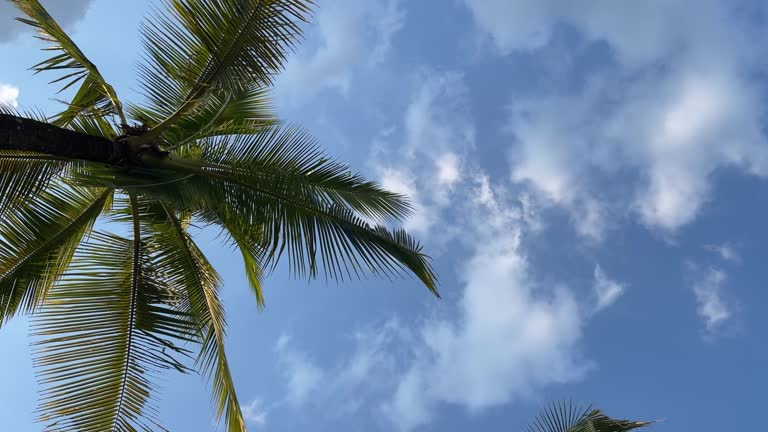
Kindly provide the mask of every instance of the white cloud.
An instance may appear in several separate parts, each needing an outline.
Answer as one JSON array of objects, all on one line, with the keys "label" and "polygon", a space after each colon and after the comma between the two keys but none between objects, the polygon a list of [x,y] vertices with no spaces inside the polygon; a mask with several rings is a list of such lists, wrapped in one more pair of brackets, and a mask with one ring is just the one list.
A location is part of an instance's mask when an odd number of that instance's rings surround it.
[{"label": "white cloud", "polygon": [[603,309],[613,304],[623,293],[625,289],[624,285],[607,277],[599,265],[596,265],[593,274],[594,279],[593,288],[597,301],[596,300],[595,310],[598,311]]},{"label": "white cloud", "polygon": [[[42,0],[41,3],[57,21],[61,25],[66,29],[81,19],[87,10],[92,0],[69,0],[65,1],[55,0]],[[9,1],[0,1],[0,43],[12,40],[19,32],[30,28],[12,19],[20,15],[17,9],[11,5]]]},{"label": "white cloud", "polygon": [[552,20],[551,16],[557,6],[551,1],[519,1],[497,0],[464,0],[471,11],[477,24],[490,39],[500,52],[506,54],[518,50],[531,50],[540,48],[547,43],[551,35]]},{"label": "white cloud", "polygon": [[453,186],[458,181],[461,179],[460,164],[459,158],[455,153],[447,152],[437,158],[435,162],[437,166],[437,183],[449,188]]},{"label": "white cloud", "polygon": [[[515,198],[491,183],[487,176],[478,175],[472,183],[464,184],[452,203],[460,214],[458,218],[473,222],[466,226],[464,241],[473,246],[469,255],[456,258],[465,264],[458,267],[461,295],[449,316],[430,318],[420,324],[405,325],[395,319],[378,328],[357,332],[355,347],[350,356],[331,369],[315,373],[323,379],[311,394],[321,403],[325,413],[334,416],[346,416],[363,411],[385,416],[397,430],[408,431],[430,423],[438,407],[449,405],[477,412],[518,400],[532,397],[545,386],[581,379],[592,365],[579,354],[583,328],[594,306],[579,303],[571,290],[564,286],[549,286],[539,282],[525,255],[522,239],[529,227],[526,221],[530,217]],[[285,338],[278,344],[284,352],[290,343]],[[291,356],[299,355],[306,362],[307,356],[290,348]],[[602,283],[613,283],[605,278]]]},{"label": "white cloud", "polygon": [[415,180],[410,172],[403,169],[391,168],[380,168],[380,183],[384,189],[406,196],[411,204],[414,213],[407,219],[403,225],[404,228],[411,232],[421,234],[427,233],[435,221],[435,209],[423,202],[420,192],[416,189]]},{"label": "white cloud", "polygon": [[19,89],[10,85],[0,83],[0,104],[4,104],[15,108],[19,106],[18,105]]},{"label": "white cloud", "polygon": [[563,3],[557,0],[464,0],[482,34],[489,38],[500,54],[509,54],[515,51],[538,50],[546,47],[552,38],[558,25],[566,24],[582,32],[587,40],[608,42],[619,60],[625,65],[636,65],[658,61],[666,56],[673,55],[690,43],[692,38],[703,36],[716,42],[720,35],[706,35],[709,26],[716,25],[719,31],[724,24],[719,22],[725,12],[723,4],[714,0],[700,0],[694,10],[685,0],[649,0],[629,3],[610,0],[588,0],[575,3]]},{"label": "white cloud", "polygon": [[323,396],[333,408],[331,415],[338,416],[346,416],[377,405],[382,395],[392,391],[392,385],[398,379],[399,367],[398,359],[413,340],[411,332],[396,319],[392,319],[379,328],[371,328],[360,330],[354,335],[355,347],[353,354],[349,359],[341,363],[339,368],[333,373],[328,375],[332,377],[327,384],[327,393]]},{"label": "white cloud", "polygon": [[436,407],[445,404],[457,405],[474,412],[529,396],[545,385],[579,379],[590,365],[579,357],[578,349],[585,312],[568,288],[541,286],[530,268],[521,242],[525,232],[539,227],[538,217],[526,193],[494,183],[489,175],[471,163],[470,156],[475,147],[475,132],[462,75],[454,73],[430,74],[418,86],[404,117],[404,143],[397,152],[380,145],[375,156],[380,171],[385,173],[386,184],[414,197],[421,215],[432,223],[420,225],[434,231],[438,219],[442,240],[453,224],[462,233],[460,241],[473,252],[460,258],[461,297],[457,304],[457,318],[430,320],[412,332],[407,344],[413,351],[397,366],[397,375],[384,374],[385,379],[397,382],[381,407],[399,430],[409,430],[429,422]]},{"label": "white cloud", "polygon": [[[472,411],[480,411],[532,396],[546,386],[580,379],[592,365],[580,355],[583,328],[595,308],[592,304],[580,303],[570,287],[542,283],[529,263],[523,241],[527,233],[541,228],[537,206],[527,190],[504,180],[500,183],[474,163],[475,131],[462,74],[450,73],[422,74],[400,125],[391,127],[377,137],[370,161],[386,188],[409,195],[417,208],[416,216],[405,225],[429,240],[431,250],[448,237],[461,245],[454,250],[459,283],[457,302],[448,306],[453,313],[406,326],[395,322],[380,330],[361,333],[351,357],[332,368],[312,374],[322,379],[314,384],[313,397],[341,416],[365,410],[387,416],[396,428],[407,431],[429,423],[438,407],[448,405]],[[584,203],[585,213],[600,214],[601,208]],[[599,282],[606,286],[614,282],[605,277]],[[308,356],[301,354],[302,363],[308,362]]]},{"label": "white cloud", "polygon": [[246,422],[256,427],[261,428],[265,426],[268,413],[261,399],[256,399],[247,405],[241,407],[242,412]]},{"label": "white cloud", "polygon": [[722,260],[730,262],[739,262],[741,258],[738,253],[732,245],[727,243],[716,245],[706,245],[705,248],[710,251],[716,253]]},{"label": "white cloud", "polygon": [[[463,76],[457,73],[443,73],[421,74],[413,96],[403,118],[403,128],[395,130],[402,132],[402,140],[397,144],[398,134],[391,130],[379,137],[371,162],[384,187],[409,196],[415,210],[413,216],[406,221],[405,228],[419,234],[427,234],[450,201],[455,188],[465,177],[464,155],[474,148],[476,131],[467,107],[467,92]],[[447,226],[441,225],[445,235]]]},{"label": "white cloud", "polygon": [[[764,176],[768,173],[768,143],[761,132],[760,105],[751,94],[756,90],[723,69],[683,70],[672,76],[627,83],[617,77],[596,73],[592,86],[573,94],[542,95],[530,100],[522,99],[513,104],[509,128],[517,143],[513,153],[512,180],[532,184],[543,199],[571,210],[581,232],[597,238],[606,223],[605,214],[634,212],[646,225],[672,231],[692,221],[708,199],[712,174],[720,167],[737,167],[748,173]],[[616,178],[616,187],[607,182],[605,178]]]},{"label": "white cloud", "polygon": [[[522,242],[525,233],[540,228],[536,206],[526,192],[505,182],[499,185],[470,159],[475,146],[475,132],[462,75],[454,73],[422,74],[399,128],[390,128],[378,136],[371,160],[385,187],[410,196],[417,214],[405,223],[407,229],[423,234],[439,232],[439,236],[429,236],[431,249],[452,237],[462,244],[458,263],[460,297],[455,306],[455,316],[429,318],[425,323],[404,326],[395,320],[380,330],[363,332],[356,337],[356,347],[350,358],[330,369],[320,370],[315,366],[297,368],[314,370],[311,392],[293,391],[318,400],[334,415],[349,415],[365,409],[388,417],[399,430],[410,430],[431,421],[435,409],[446,404],[476,412],[533,395],[546,385],[580,379],[591,365],[581,357],[579,348],[583,326],[593,310],[592,305],[580,304],[569,287],[542,285],[528,262]],[[280,342],[278,351],[290,353],[292,366],[310,364],[308,356],[290,348],[287,339]],[[460,230],[461,236],[453,237],[452,230]]]},{"label": "white cloud", "polygon": [[323,378],[323,371],[316,365],[311,360],[305,353],[296,350],[291,347],[291,341],[289,336],[283,334],[278,341],[275,348],[280,363],[283,367],[283,372],[287,382],[287,400],[295,405],[300,405],[304,403],[310,395],[317,389]]},{"label": "white cloud", "polygon": [[714,332],[718,330],[731,318],[733,313],[731,307],[723,298],[721,293],[723,284],[727,278],[724,272],[717,269],[710,268],[694,283],[693,288],[697,303],[697,312],[704,321],[708,332]]},{"label": "white cloud", "polygon": [[460,154],[474,148],[476,132],[468,106],[468,91],[462,74],[454,72],[425,72],[420,73],[419,82],[405,114],[406,142],[403,149],[407,157],[413,157],[418,153],[427,156],[452,151]]},{"label": "white cloud", "polygon": [[[463,293],[458,305],[458,318],[454,320],[434,320],[421,329],[423,347],[399,381],[393,397],[384,408],[400,430],[410,430],[430,421],[433,408],[440,404],[456,404],[474,412],[504,404],[519,398],[526,398],[543,386],[578,379],[587,371],[589,365],[577,354],[584,318],[581,308],[569,290],[562,287],[550,289],[540,285],[532,274],[520,242],[521,220],[510,217],[514,212],[493,215],[482,222],[483,227],[474,242],[476,249],[462,270]],[[491,208],[485,207],[477,212],[492,212]]]},{"label": "white cloud", "polygon": [[[529,97],[518,95],[511,107],[509,130],[514,137],[512,179],[530,185],[538,191],[539,200],[570,209],[577,231],[589,238],[600,239],[614,216],[633,214],[648,226],[671,232],[692,221],[709,199],[713,172],[724,167],[736,167],[749,174],[768,176],[768,146],[762,126],[765,105],[755,96],[761,92],[752,72],[764,69],[761,56],[753,51],[751,41],[765,37],[765,31],[739,19],[727,3],[705,0],[693,7],[681,0],[653,0],[632,3],[598,0],[567,4],[551,0],[464,0],[478,27],[502,54],[523,50],[537,54],[558,53],[557,59],[568,58],[569,53],[549,43],[557,26],[565,24],[584,38],[580,43],[599,42],[609,49],[608,65],[590,64],[588,77],[581,86],[553,81],[549,91],[537,92]],[[579,72],[561,60],[556,65],[569,71],[545,71],[556,76],[573,77]]]},{"label": "white cloud", "polygon": [[320,7],[310,31],[316,32],[320,44],[309,53],[302,52],[290,58],[284,72],[280,75],[277,87],[278,92],[289,101],[308,97],[325,88],[332,88],[347,94],[351,86],[356,68],[362,64],[374,67],[383,61],[390,47],[392,39],[404,24],[405,15],[400,6],[400,0],[339,0],[325,3]]},{"label": "white cloud", "polygon": [[760,111],[759,105],[751,96],[752,88],[727,72],[716,71],[687,72],[677,83],[661,112],[661,117],[648,127],[656,129],[656,139],[649,135],[646,142],[650,144],[647,164],[649,173],[648,184],[638,197],[640,212],[644,221],[672,230],[692,221],[700,208],[709,198],[710,176],[718,167],[737,166],[748,172],[763,176],[768,174],[768,151],[758,115]]}]

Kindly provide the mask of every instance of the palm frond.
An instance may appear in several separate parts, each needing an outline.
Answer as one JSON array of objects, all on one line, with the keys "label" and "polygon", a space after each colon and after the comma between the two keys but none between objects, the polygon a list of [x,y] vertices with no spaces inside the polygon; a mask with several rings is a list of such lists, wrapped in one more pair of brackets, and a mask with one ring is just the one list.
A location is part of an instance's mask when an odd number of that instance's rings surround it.
[{"label": "palm frond", "polygon": [[11,150],[0,150],[0,218],[13,209],[43,191],[52,180],[69,166],[75,165],[76,163],[59,157],[30,152],[26,152]]},{"label": "palm frond", "polygon": [[311,136],[300,128],[278,124],[251,135],[243,136],[224,136],[202,141],[197,147],[178,154],[200,160],[200,167],[207,174],[258,190],[273,190],[284,196],[313,196],[320,202],[349,208],[358,213],[377,222],[402,219],[410,214],[412,209],[404,196],[386,190],[374,182],[365,180],[361,175],[353,173],[350,167],[333,160],[322,151]]},{"label": "palm frond", "polygon": [[266,303],[262,282],[264,276],[263,267],[263,249],[261,242],[248,241],[248,236],[243,236],[230,226],[227,231],[240,251],[243,258],[244,269],[249,286],[255,297],[258,308],[264,308]]},{"label": "palm frond", "polygon": [[613,419],[605,415],[602,411],[589,406],[584,407],[569,400],[557,403],[553,403],[541,410],[532,423],[525,428],[525,432],[627,432],[631,430],[651,425],[654,422],[630,421]]},{"label": "palm frond", "polygon": [[176,109],[141,140],[153,140],[207,99],[211,92],[235,92],[257,85],[263,87],[271,85],[273,75],[281,70],[287,54],[292,48],[301,34],[300,22],[307,20],[313,6],[312,0],[229,0],[213,2],[197,0],[167,0],[165,13],[156,12],[142,29],[149,64],[142,68],[143,86],[150,96]]},{"label": "palm frond", "polygon": [[166,276],[168,282],[176,291],[186,293],[184,310],[196,320],[200,335],[201,349],[197,364],[205,376],[212,378],[213,397],[217,412],[217,420],[223,417],[229,432],[242,432],[246,430],[245,423],[237,397],[224,346],[226,322],[223,307],[219,298],[221,279],[187,232],[184,224],[172,209],[159,202],[148,202],[154,208],[156,216],[152,221],[152,246],[157,257],[158,266]]},{"label": "palm frond", "polygon": [[37,109],[31,108],[18,109],[6,103],[0,102],[0,114],[2,114],[17,117],[21,117],[34,120],[41,122],[47,122],[48,118],[41,109]]},{"label": "palm frond", "polygon": [[635,429],[648,426],[655,422],[646,421],[635,421],[616,419],[611,418],[606,415],[600,410],[594,409],[589,413],[588,417],[569,432],[626,432]]},{"label": "palm frond", "polygon": [[69,128],[77,132],[93,136],[105,138],[111,141],[115,140],[119,135],[111,123],[108,122],[104,117],[92,116],[80,116],[72,119],[69,124]]},{"label": "palm frond", "polygon": [[49,71],[63,71],[65,74],[51,83],[63,83],[61,91],[65,90],[82,81],[81,86],[65,111],[55,116],[53,123],[62,127],[67,126],[76,118],[82,115],[102,117],[112,113],[118,114],[122,123],[127,123],[122,110],[122,105],[113,87],[106,82],[97,68],[84,54],[51,16],[38,0],[10,0],[28,18],[16,18],[21,22],[31,26],[37,30],[40,39],[50,44],[47,50],[60,52],[32,67],[36,72]]},{"label": "palm frond", "polygon": [[198,213],[201,219],[211,221],[221,227],[227,237],[228,242],[239,250],[243,259],[244,268],[249,286],[256,299],[257,307],[261,309],[265,307],[265,297],[262,282],[264,275],[265,256],[267,252],[264,247],[263,226],[256,224],[245,225],[235,216],[227,210],[216,212],[207,211]]},{"label": "palm frond", "polygon": [[215,178],[196,176],[184,182],[175,184],[178,188],[175,194],[165,196],[178,200],[180,206],[198,210],[200,215],[209,222],[218,224],[226,229],[246,232],[257,227],[261,233],[259,243],[254,245],[255,250],[263,250],[263,264],[273,269],[283,255],[287,255],[290,270],[296,275],[315,277],[321,269],[327,277],[341,280],[355,276],[360,277],[366,272],[387,277],[399,276],[402,270],[410,270],[437,296],[437,280],[428,258],[422,251],[421,246],[403,230],[392,231],[382,226],[372,226],[347,208],[323,202],[312,196],[293,196],[284,194],[279,185],[259,190]]},{"label": "palm frond", "polygon": [[[371,226],[365,219],[384,220],[409,214],[410,207],[403,197],[385,190],[376,184],[350,172],[349,168],[324,156],[305,133],[297,129],[274,126],[252,136],[219,138],[180,150],[177,158],[166,159],[144,171],[124,173],[109,168],[103,173],[92,173],[90,181],[119,188],[140,187],[143,194],[171,203],[177,208],[187,209],[211,216],[209,220],[231,231],[261,230],[259,239],[246,248],[244,242],[239,242],[242,251],[263,250],[263,263],[274,266],[286,250],[291,268],[296,274],[316,277],[320,262],[327,276],[342,278],[361,275],[361,270],[393,277],[406,268],[416,274],[433,292],[437,294],[435,275],[419,244],[402,230],[391,231],[381,226]],[[254,271],[251,278],[254,289],[259,278]],[[251,263],[255,263],[256,255],[243,255]]]},{"label": "palm frond", "polygon": [[[170,125],[162,137],[164,147],[169,150],[184,146],[204,138],[226,135],[245,135],[258,133],[275,123],[268,90],[259,86],[252,86],[246,89],[233,92],[211,92],[205,105],[198,110],[189,113],[174,124]],[[150,97],[149,108],[129,106],[129,113],[134,118],[151,128],[172,114],[162,102]]]},{"label": "palm frond", "polygon": [[74,252],[83,237],[91,228],[101,212],[108,205],[112,194],[110,190],[80,189],[54,184],[43,193],[17,208],[5,218],[0,226],[0,326],[20,310],[30,312],[40,304],[53,284],[59,279],[71,263]]},{"label": "palm frond", "polygon": [[130,240],[116,235],[97,232],[79,249],[75,260],[64,278],[51,289],[44,306],[35,316],[34,324],[35,334],[40,340],[36,345],[38,378],[44,388],[39,410],[41,421],[48,422],[48,428],[58,431],[105,430],[123,432],[160,428],[150,398],[153,391],[152,378],[163,369],[188,370],[177,358],[187,353],[175,344],[180,340],[193,340],[197,330],[194,322],[176,308],[181,300],[180,295],[164,283],[163,276],[154,264],[151,251],[141,233],[136,206],[132,209],[134,238]]}]

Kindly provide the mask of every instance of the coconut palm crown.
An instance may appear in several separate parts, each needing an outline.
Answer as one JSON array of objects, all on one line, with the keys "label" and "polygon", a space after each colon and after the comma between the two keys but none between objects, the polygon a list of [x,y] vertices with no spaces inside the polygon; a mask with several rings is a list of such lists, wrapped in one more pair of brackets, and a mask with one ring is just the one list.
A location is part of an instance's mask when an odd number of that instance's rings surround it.
[{"label": "coconut palm crown", "polygon": [[[155,377],[166,370],[199,371],[210,380],[216,414],[229,432],[246,430],[225,351],[225,319],[219,294],[222,281],[188,231],[194,225],[220,228],[226,242],[241,252],[247,278],[259,306],[263,305],[262,276],[283,260],[293,276],[314,278],[319,275],[338,280],[370,274],[393,277],[410,271],[436,296],[436,277],[420,245],[404,231],[386,228],[411,213],[407,199],[365,179],[327,156],[303,130],[277,121],[270,108],[269,91],[287,56],[302,35],[300,25],[310,17],[315,4],[309,0],[165,0],[140,27],[145,52],[139,70],[140,104],[125,103],[92,63],[37,0],[10,0],[25,17],[17,19],[35,28],[53,56],[32,67],[37,72],[56,72],[55,83],[74,97],[54,116],[23,114],[6,107],[0,111],[0,327],[17,314],[30,314],[38,379],[42,387],[38,415],[49,431],[165,431],[153,401]],[[124,229],[108,232],[119,223]]]}]

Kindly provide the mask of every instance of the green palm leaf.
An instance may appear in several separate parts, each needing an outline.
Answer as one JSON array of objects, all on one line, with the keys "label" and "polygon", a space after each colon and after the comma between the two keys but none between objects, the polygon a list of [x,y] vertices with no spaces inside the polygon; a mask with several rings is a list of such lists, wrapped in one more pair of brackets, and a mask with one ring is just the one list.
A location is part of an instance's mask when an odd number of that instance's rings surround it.
[{"label": "green palm leaf", "polygon": [[272,188],[261,190],[213,178],[197,176],[178,184],[180,204],[199,210],[202,217],[229,230],[244,232],[258,225],[262,233],[254,249],[263,251],[263,265],[274,267],[283,255],[287,255],[290,270],[295,274],[315,277],[321,268],[328,277],[343,280],[367,272],[388,277],[398,276],[405,269],[414,273],[437,296],[437,281],[427,256],[423,254],[421,246],[403,230],[392,231],[382,226],[372,226],[348,208],[324,202],[312,196],[298,196],[285,193],[277,183]]},{"label": "green palm leaf", "polygon": [[190,161],[197,160],[196,164],[179,165],[175,168],[222,180],[265,193],[272,191],[285,199],[312,196],[320,202],[346,207],[374,221],[398,220],[408,216],[412,210],[405,197],[389,191],[353,172],[347,165],[334,161],[321,151],[312,137],[299,128],[277,124],[250,135],[219,137],[203,141],[180,152],[177,155]]},{"label": "green palm leaf", "polygon": [[198,365],[204,374],[212,378],[213,396],[217,411],[217,418],[224,417],[228,432],[238,432],[245,431],[245,424],[229,367],[224,346],[226,325],[223,307],[219,298],[221,279],[214,269],[186,231],[185,225],[169,207],[161,203],[151,202],[149,206],[154,207],[155,215],[152,226],[153,233],[152,242],[156,253],[158,266],[166,276],[169,285],[177,291],[187,293],[183,309],[194,318],[199,330],[201,350],[198,360]]},{"label": "green palm leaf", "polygon": [[51,289],[44,307],[35,316],[35,334],[39,338],[36,363],[40,383],[45,387],[40,406],[41,420],[49,423],[48,428],[59,431],[106,430],[120,432],[152,429],[159,426],[150,399],[152,391],[151,378],[161,370],[170,368],[185,371],[185,366],[176,359],[183,352],[174,341],[195,339],[196,326],[188,316],[176,309],[182,296],[166,284],[141,233],[138,206],[132,205],[134,239],[130,240],[111,234],[94,233],[89,241],[78,250],[76,259],[61,282]]},{"label": "green palm leaf", "polygon": [[653,422],[634,421],[613,419],[607,416],[600,410],[590,407],[582,407],[571,402],[553,403],[541,410],[533,422],[525,428],[525,432],[627,432],[631,430],[651,425]]},{"label": "green palm leaf", "polygon": [[[7,212],[26,201],[31,199],[46,188],[50,181],[69,167],[77,166],[77,162],[46,154],[5,149],[0,151],[0,219]],[[45,116],[38,113],[21,113],[12,107],[0,103],[0,113],[16,117],[23,115],[28,118],[34,118],[45,123]]]},{"label": "green palm leaf", "polygon": [[44,193],[29,201],[4,218],[4,223],[0,225],[0,326],[21,309],[29,313],[45,298],[45,294],[70,265],[74,252],[84,235],[88,232],[99,215],[108,204],[112,194],[111,190],[97,189],[84,190],[52,184]]},{"label": "green palm leaf", "polygon": [[50,182],[68,166],[74,163],[58,157],[37,153],[8,150],[0,150],[0,217],[22,204],[26,200],[35,196],[46,188]]},{"label": "green palm leaf", "polygon": [[29,18],[17,18],[18,20],[35,28],[42,40],[49,43],[47,50],[60,52],[32,67],[36,72],[47,71],[64,71],[65,75],[52,82],[64,82],[62,91],[82,81],[81,86],[66,110],[54,117],[54,124],[61,126],[67,126],[77,117],[84,114],[102,117],[111,113],[118,114],[123,124],[128,123],[122,111],[122,106],[112,86],[105,81],[97,68],[84,54],[56,22],[38,0],[10,0],[18,9]]},{"label": "green palm leaf", "polygon": [[[351,172],[347,166],[333,161],[323,155],[305,133],[297,129],[273,126],[255,135],[217,138],[179,150],[177,158],[162,161],[155,170],[135,170],[133,175],[111,170],[101,173],[91,172],[90,182],[114,187],[143,186],[142,193],[173,204],[175,208],[194,210],[207,221],[222,226],[233,234],[256,230],[259,236],[237,242],[253,270],[257,260],[273,267],[286,252],[292,272],[316,277],[320,268],[330,277],[343,279],[366,272],[392,277],[407,269],[415,274],[437,295],[435,275],[419,244],[403,231],[391,231],[381,226],[371,226],[367,220],[382,221],[401,218],[411,211],[405,199]],[[259,299],[258,275],[254,273],[251,279]],[[257,255],[248,251],[264,251]]]},{"label": "green palm leaf", "polygon": [[[245,135],[258,133],[275,122],[271,106],[271,100],[267,89],[259,86],[253,86],[246,89],[233,92],[211,92],[205,105],[199,110],[190,113],[168,127],[162,138],[165,147],[170,150],[193,143],[197,140],[210,137],[225,135]],[[152,108],[129,107],[129,111],[133,117],[149,127],[153,127],[173,112],[167,112],[167,106],[151,97],[149,103]]]},{"label": "green palm leaf", "polygon": [[301,33],[299,22],[306,21],[313,5],[312,0],[226,0],[213,2],[197,0],[167,0],[167,14],[156,13],[142,29],[149,65],[142,68],[144,87],[149,96],[158,100],[162,105],[175,107],[175,111],[165,118],[148,134],[136,141],[149,142],[158,137],[187,114],[205,102],[212,91],[236,92],[256,85],[265,86],[272,84],[272,76],[281,70],[287,53],[291,50]]},{"label": "green palm leaf", "polygon": [[[278,123],[270,107],[268,89],[300,34],[299,23],[307,19],[314,4],[311,0],[165,0],[166,14],[157,13],[143,28],[147,62],[139,68],[147,105],[128,108],[136,124],[128,125],[115,91],[37,0],[11,0],[27,17],[19,20],[36,28],[55,55],[33,67],[37,71],[64,71],[57,81],[66,89],[79,85],[67,110],[53,117],[53,125],[27,121],[28,128],[0,137],[4,145],[17,150],[0,150],[0,325],[19,312],[33,312],[39,380],[44,388],[39,412],[49,431],[130,431],[162,429],[152,402],[154,375],[164,369],[189,370],[180,359],[190,353],[178,346],[181,342],[201,345],[195,366],[210,379],[217,414],[231,432],[246,430],[225,350],[226,322],[219,295],[221,279],[186,230],[191,223],[215,224],[242,254],[248,281],[260,308],[265,304],[261,278],[285,257],[292,274],[343,279],[370,273],[390,278],[411,271],[437,296],[435,273],[419,244],[404,231],[385,226],[409,215],[412,209],[404,197],[386,190],[325,155],[305,131]],[[110,223],[131,226],[132,239],[92,230],[100,215],[107,215]],[[0,106],[3,127],[15,128],[18,114]],[[44,133],[58,134],[68,139],[45,139]],[[120,116],[120,126],[111,123],[112,113]]]}]

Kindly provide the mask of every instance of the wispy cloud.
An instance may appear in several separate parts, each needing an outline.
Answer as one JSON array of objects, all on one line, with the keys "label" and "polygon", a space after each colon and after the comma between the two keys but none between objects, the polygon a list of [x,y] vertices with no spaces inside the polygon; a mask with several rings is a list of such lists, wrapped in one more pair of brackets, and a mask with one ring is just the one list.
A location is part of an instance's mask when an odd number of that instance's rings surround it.
[{"label": "wispy cloud", "polygon": [[[453,72],[427,74],[423,72],[418,74],[417,85],[402,120],[402,127],[397,130],[403,134],[388,133],[379,137],[373,149],[371,164],[378,173],[384,187],[409,196],[414,206],[414,214],[405,224],[405,228],[417,234],[427,235],[451,200],[456,184],[468,176],[465,155],[475,147],[476,130],[467,106],[467,93],[463,75]],[[450,230],[443,224],[442,228],[444,237]]]},{"label": "wispy cloud", "polygon": [[432,74],[415,93],[403,120],[406,139],[401,151],[388,154],[391,165],[409,168],[412,189],[431,198],[429,205],[433,218],[440,218],[441,238],[446,235],[446,226],[455,225],[470,253],[461,257],[457,268],[461,285],[454,317],[430,320],[410,333],[417,336],[408,344],[413,348],[409,359],[400,365],[395,387],[382,405],[382,409],[400,430],[411,430],[430,421],[436,407],[445,404],[454,404],[476,411],[503,404],[520,397],[526,397],[544,385],[578,379],[588,368],[588,363],[580,358],[578,348],[584,316],[582,309],[568,288],[541,286],[529,265],[522,242],[526,232],[536,226],[525,200],[525,195],[496,184],[470,159],[475,146],[475,129],[464,90],[463,78],[459,73]]},{"label": "wispy cloud", "polygon": [[286,379],[287,393],[287,400],[295,405],[300,405],[304,403],[313,391],[317,389],[323,377],[323,372],[321,368],[314,364],[307,354],[295,349],[291,345],[291,338],[287,335],[282,335],[276,344],[275,349],[279,362],[282,367],[284,375]]},{"label": "wispy cloud", "polygon": [[543,386],[578,379],[588,370],[588,363],[581,359],[578,348],[584,317],[572,293],[566,288],[544,289],[532,275],[519,239],[521,233],[514,223],[489,230],[488,237],[479,237],[475,251],[462,270],[463,290],[456,319],[434,320],[421,329],[423,346],[399,380],[393,398],[385,404],[385,410],[400,430],[410,430],[431,420],[434,409],[441,404],[456,404],[472,411],[478,411],[529,396]]},{"label": "wispy cloud", "polygon": [[322,89],[331,88],[346,94],[352,86],[355,72],[362,65],[373,67],[383,61],[390,47],[392,38],[404,25],[405,15],[398,0],[339,0],[323,5],[314,20],[314,26],[310,30],[316,33],[317,46],[309,46],[295,56],[291,57],[284,72],[280,75],[277,87],[278,93],[283,99],[289,102],[309,98]]},{"label": "wispy cloud", "polygon": [[732,262],[739,262],[741,258],[739,254],[734,247],[734,246],[728,243],[724,243],[720,244],[714,244],[706,245],[705,248],[710,251],[718,255],[723,261]]},{"label": "wispy cloud", "polygon": [[[523,238],[541,226],[528,192],[504,180],[497,182],[473,161],[475,130],[461,73],[434,73],[421,79],[400,122],[378,138],[381,145],[374,147],[372,161],[386,187],[410,195],[418,212],[405,225],[423,233],[440,233],[426,236],[430,243],[459,242],[458,254],[444,258],[453,260],[458,283],[448,288],[456,301],[445,306],[446,314],[408,323],[393,320],[380,329],[363,331],[355,337],[355,349],[339,363],[321,370],[305,354],[293,348],[288,337],[278,342],[277,353],[285,366],[289,392],[295,400],[307,399],[309,393],[325,407],[322,412],[342,415],[366,411],[383,416],[393,427],[406,432],[431,422],[437,409],[449,405],[476,412],[532,396],[546,386],[581,379],[592,365],[581,353],[582,330],[595,306],[579,299],[567,284],[545,284],[529,262]],[[616,285],[600,272],[601,287]]]},{"label": "wispy cloud", "polygon": [[[580,348],[583,326],[592,314],[593,306],[577,299],[572,290],[564,285],[549,286],[542,283],[528,262],[522,240],[528,227],[525,214],[517,201],[481,176],[464,184],[451,204],[458,207],[473,224],[465,227],[465,241],[472,245],[471,253],[456,258],[463,264],[457,265],[460,296],[456,303],[445,306],[451,311],[447,315],[409,323],[393,320],[380,327],[361,330],[354,337],[354,346],[349,355],[331,367],[321,371],[309,361],[309,356],[291,347],[288,338],[280,339],[278,352],[282,362],[291,357],[286,377],[290,387],[296,387],[295,370],[314,370],[311,391],[290,391],[318,401],[326,415],[335,416],[351,415],[363,411],[384,416],[397,430],[411,431],[432,421],[437,410],[446,405],[457,406],[472,412],[478,412],[517,400],[531,397],[548,385],[581,379],[591,367],[591,362],[583,357]],[[603,284],[616,283],[605,278]]]},{"label": "wispy cloud", "polygon": [[723,285],[727,278],[726,274],[721,270],[713,268],[708,268],[700,275],[698,280],[694,283],[692,288],[696,298],[697,306],[697,312],[704,321],[707,330],[710,334],[718,331],[732,317],[733,313],[732,307],[726,301],[722,295]]},{"label": "wispy cloud", "polygon": [[596,265],[593,274],[594,280],[593,287],[596,297],[595,311],[599,311],[613,304],[623,293],[625,289],[624,285],[608,278],[599,265]]},{"label": "wispy cloud", "polygon": [[[329,387],[353,389],[359,403],[380,406],[382,411],[398,429],[407,431],[430,422],[436,408],[445,404],[457,405],[472,411],[479,411],[530,396],[545,385],[580,379],[591,365],[578,353],[582,327],[592,307],[580,303],[566,286],[543,286],[530,266],[522,241],[527,232],[539,228],[538,220],[525,192],[498,184],[472,161],[476,129],[467,105],[462,75],[453,73],[431,74],[416,89],[402,122],[402,145],[374,149],[376,165],[386,186],[408,194],[416,204],[417,214],[406,224],[423,232],[432,232],[439,219],[440,239],[450,237],[451,227],[462,233],[460,240],[470,252],[457,258],[460,295],[452,317],[428,319],[424,325],[394,326],[359,342],[352,361],[346,362],[345,385],[328,383]],[[398,134],[391,131],[384,138],[396,143]],[[354,378],[363,375],[375,378],[363,381]]]},{"label": "wispy cloud", "polygon": [[256,427],[261,428],[265,426],[267,418],[268,412],[264,405],[262,400],[257,398],[252,401],[247,405],[241,407],[242,412],[246,422]]},{"label": "wispy cloud", "polygon": [[[586,237],[600,240],[614,219],[631,213],[649,227],[671,233],[694,220],[702,207],[710,200],[712,173],[723,167],[736,167],[749,174],[768,177],[768,142],[762,128],[765,106],[755,95],[761,93],[754,73],[763,63],[749,41],[764,38],[766,32],[744,19],[748,13],[735,13],[728,3],[703,0],[692,10],[687,3],[652,0],[628,6],[619,3],[592,0],[566,6],[553,0],[542,1],[465,0],[479,30],[501,55],[523,50],[539,54],[559,52],[558,59],[570,57],[552,38],[557,24],[568,24],[580,37],[576,46],[609,47],[605,65],[590,64],[589,74],[577,87],[572,84],[582,65],[559,61],[557,67],[569,72],[546,70],[548,87],[529,98],[517,94],[510,111],[509,130],[514,137],[512,179],[534,186],[543,202],[566,207],[572,214],[575,228]],[[614,188],[607,179],[616,179]]]}]

